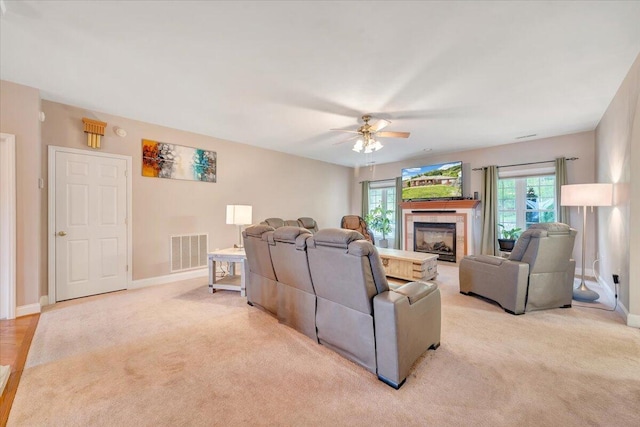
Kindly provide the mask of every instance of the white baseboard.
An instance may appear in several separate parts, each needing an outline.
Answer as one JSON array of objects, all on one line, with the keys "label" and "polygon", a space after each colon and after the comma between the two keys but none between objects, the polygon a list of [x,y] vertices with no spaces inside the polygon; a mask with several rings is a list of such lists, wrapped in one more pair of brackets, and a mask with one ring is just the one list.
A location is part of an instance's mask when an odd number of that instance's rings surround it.
[{"label": "white baseboard", "polygon": [[631,327],[640,328],[640,315],[631,314],[627,314],[627,325]]},{"label": "white baseboard", "polygon": [[41,307],[40,303],[33,303],[35,304],[30,304],[16,307],[16,317],[20,317],[28,315],[40,313],[41,311]]},{"label": "white baseboard", "polygon": [[0,365],[0,395],[1,397],[11,372],[10,366],[8,365]]},{"label": "white baseboard", "polygon": [[633,328],[640,328],[640,315],[634,314],[627,314],[627,326],[631,326]]},{"label": "white baseboard", "polygon": [[136,280],[132,281],[131,286],[127,289],[137,289],[152,286],[160,285],[174,282],[184,280],[208,276],[208,267],[203,269],[200,269],[166,275]]},{"label": "white baseboard", "polygon": [[619,303],[619,307],[623,315],[623,316],[626,320],[627,326],[638,328],[640,328],[640,315],[633,314],[629,313],[628,309],[620,302]]},{"label": "white baseboard", "polygon": [[[630,314],[628,310],[621,301],[618,300],[616,311],[623,317],[626,321],[627,326],[633,327],[640,328],[640,315]],[[615,301],[615,294],[614,290],[605,284],[602,288],[608,293],[611,300]]]}]

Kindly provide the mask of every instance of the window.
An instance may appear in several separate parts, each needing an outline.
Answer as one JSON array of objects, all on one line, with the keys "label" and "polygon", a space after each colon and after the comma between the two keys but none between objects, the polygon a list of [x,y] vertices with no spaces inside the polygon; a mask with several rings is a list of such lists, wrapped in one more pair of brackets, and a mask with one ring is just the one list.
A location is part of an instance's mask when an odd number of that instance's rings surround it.
[{"label": "window", "polygon": [[[393,247],[395,232],[395,214],[397,206],[396,205],[396,187],[395,180],[387,180],[383,181],[370,182],[369,195],[369,204],[368,208],[369,212],[380,206],[390,212],[389,216],[391,224],[391,231],[386,236],[387,240],[389,240],[389,247]],[[382,233],[372,229],[376,242],[382,239]]]},{"label": "window", "polygon": [[520,228],[525,231],[532,224],[550,222],[554,222],[556,218],[555,175],[536,175],[538,176],[508,177],[499,179],[498,186],[498,223],[503,225],[505,229]]}]

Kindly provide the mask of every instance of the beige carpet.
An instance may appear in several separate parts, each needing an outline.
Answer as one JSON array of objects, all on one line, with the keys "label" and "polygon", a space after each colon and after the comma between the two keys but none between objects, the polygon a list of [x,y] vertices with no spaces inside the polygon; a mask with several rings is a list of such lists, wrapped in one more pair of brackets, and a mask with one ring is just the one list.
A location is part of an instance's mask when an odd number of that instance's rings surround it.
[{"label": "beige carpet", "polygon": [[442,346],[419,359],[405,385],[398,392],[382,383],[372,374],[278,322],[260,310],[249,306],[238,293],[223,291],[210,295],[202,279],[60,303],[42,313],[9,419],[9,426],[78,426],[325,425],[582,426],[586,425],[637,426],[640,412],[640,330],[624,326],[618,314],[578,308],[549,310],[512,317],[490,302],[458,293],[457,268],[445,263],[439,266],[443,305]]}]

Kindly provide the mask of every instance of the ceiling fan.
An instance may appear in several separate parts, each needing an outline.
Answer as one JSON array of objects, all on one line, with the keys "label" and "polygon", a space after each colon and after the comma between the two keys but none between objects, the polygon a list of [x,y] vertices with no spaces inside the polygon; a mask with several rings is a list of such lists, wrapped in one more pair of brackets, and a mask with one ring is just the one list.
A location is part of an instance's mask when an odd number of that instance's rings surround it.
[{"label": "ceiling fan", "polygon": [[383,119],[378,120],[375,124],[370,125],[368,121],[372,120],[370,115],[361,116],[364,123],[358,130],[331,129],[329,130],[359,134],[353,138],[358,138],[353,147],[353,151],[360,152],[364,149],[365,154],[380,150],[383,146],[377,138],[407,138],[410,136],[410,132],[398,132],[382,131],[382,129],[389,125],[391,122],[387,120]]}]

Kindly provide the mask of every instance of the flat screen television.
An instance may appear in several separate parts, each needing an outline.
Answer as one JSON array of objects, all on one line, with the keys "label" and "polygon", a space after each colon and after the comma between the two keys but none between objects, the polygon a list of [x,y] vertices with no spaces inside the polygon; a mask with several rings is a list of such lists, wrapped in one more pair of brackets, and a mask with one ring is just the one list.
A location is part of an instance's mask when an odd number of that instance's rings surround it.
[{"label": "flat screen television", "polygon": [[418,167],[402,169],[402,201],[408,201],[431,200],[446,199],[461,199],[463,196],[462,182],[463,184],[462,165],[461,161],[443,163]]}]

